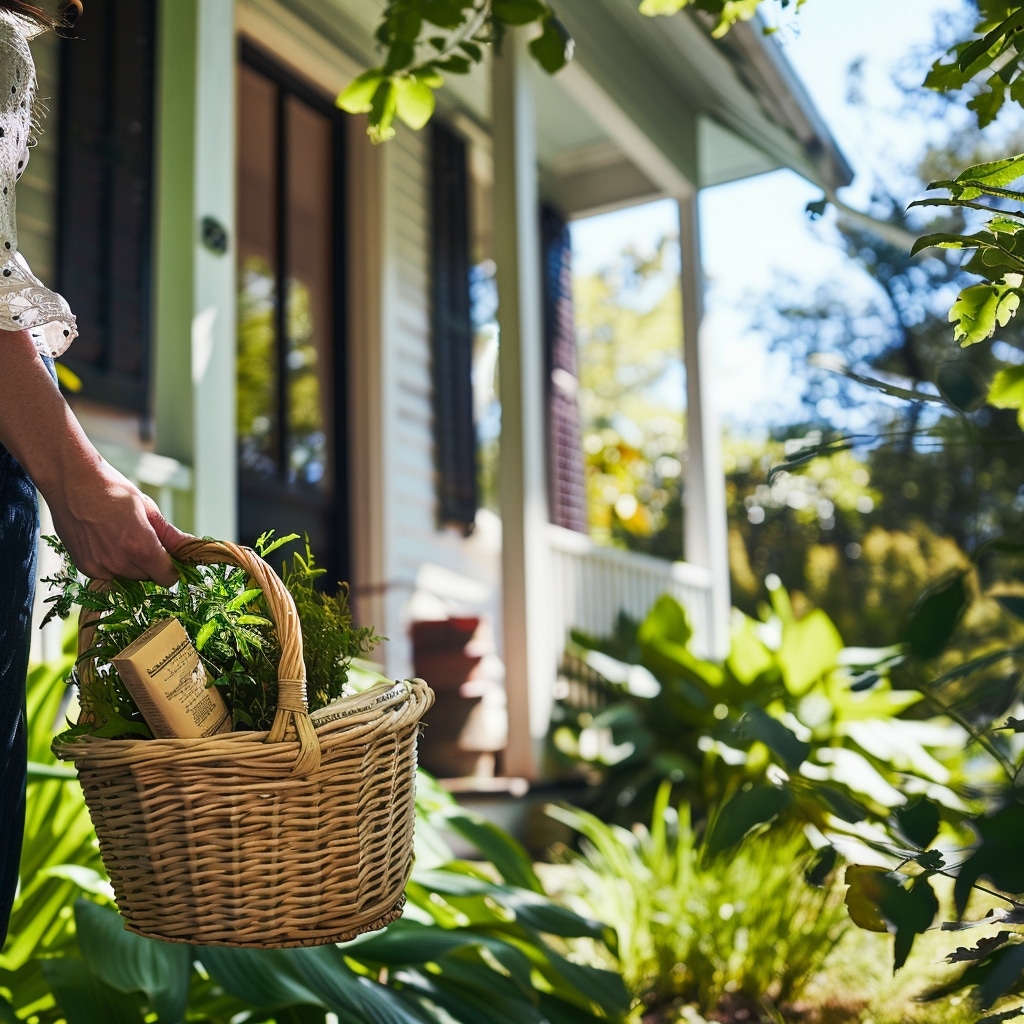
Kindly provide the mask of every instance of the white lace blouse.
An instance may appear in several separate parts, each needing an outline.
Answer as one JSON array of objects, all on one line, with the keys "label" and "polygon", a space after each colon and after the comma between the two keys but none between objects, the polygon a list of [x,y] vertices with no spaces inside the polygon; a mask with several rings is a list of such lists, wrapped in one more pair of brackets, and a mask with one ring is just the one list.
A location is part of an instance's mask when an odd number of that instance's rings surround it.
[{"label": "white lace blouse", "polygon": [[27,40],[40,30],[34,23],[0,8],[0,330],[29,330],[40,354],[55,357],[63,353],[77,334],[76,321],[65,299],[47,288],[37,279],[18,250],[15,205],[15,184],[27,165],[33,128],[32,115],[36,89],[36,72]]}]

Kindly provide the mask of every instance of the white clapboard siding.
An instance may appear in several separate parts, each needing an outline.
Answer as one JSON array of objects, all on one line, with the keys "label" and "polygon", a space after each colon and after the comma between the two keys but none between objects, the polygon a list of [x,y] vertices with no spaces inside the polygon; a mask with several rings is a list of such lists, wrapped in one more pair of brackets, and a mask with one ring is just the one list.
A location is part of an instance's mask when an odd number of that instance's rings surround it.
[{"label": "white clapboard siding", "polygon": [[385,339],[393,378],[387,383],[392,410],[389,430],[386,489],[391,513],[387,541],[389,599],[385,603],[388,620],[380,629],[390,637],[387,654],[389,674],[400,675],[412,671],[408,631],[411,618],[434,601],[452,611],[485,614],[498,628],[498,554],[491,541],[478,537],[464,538],[458,530],[438,527],[434,460],[430,325],[429,202],[429,134],[400,130],[398,137],[389,143],[388,190],[389,217],[393,218],[387,258],[391,262],[396,308],[388,310],[387,321],[394,336]]},{"label": "white clapboard siding", "polygon": [[36,119],[39,125],[27,168],[17,187],[17,203],[19,246],[37,276],[48,286],[56,286],[55,245],[58,129],[57,90],[57,65],[58,61],[57,38],[47,32],[32,42],[32,49],[36,64],[38,80]]}]

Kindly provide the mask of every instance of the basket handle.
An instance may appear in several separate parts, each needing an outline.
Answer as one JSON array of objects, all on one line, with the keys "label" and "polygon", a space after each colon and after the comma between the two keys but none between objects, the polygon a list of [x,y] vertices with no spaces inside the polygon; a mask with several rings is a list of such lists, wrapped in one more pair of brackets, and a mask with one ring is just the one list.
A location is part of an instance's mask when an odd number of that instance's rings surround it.
[{"label": "basket handle", "polygon": [[[278,671],[278,695],[275,715],[266,742],[281,742],[287,740],[290,726],[294,727],[299,743],[299,752],[290,772],[291,776],[301,776],[317,771],[320,761],[320,748],[315,729],[309,717],[301,629],[293,599],[281,579],[268,563],[253,550],[230,542],[189,537],[171,553],[177,560],[194,564],[226,563],[243,568],[263,592],[278,635],[281,653]],[[79,622],[79,656],[91,648],[98,613],[83,609]],[[82,703],[83,719],[90,714],[87,695]],[[80,667],[80,674],[85,670],[84,684],[88,683],[89,667],[84,662]]]}]

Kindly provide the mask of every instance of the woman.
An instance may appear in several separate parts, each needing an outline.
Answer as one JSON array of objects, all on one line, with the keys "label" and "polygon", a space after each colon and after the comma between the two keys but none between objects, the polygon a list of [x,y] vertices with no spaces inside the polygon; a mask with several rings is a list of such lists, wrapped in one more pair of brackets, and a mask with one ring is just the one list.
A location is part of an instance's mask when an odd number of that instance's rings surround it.
[{"label": "woman", "polygon": [[15,220],[15,184],[27,164],[37,77],[27,40],[47,29],[65,29],[81,12],[81,0],[70,0],[56,18],[24,0],[0,0],[0,949],[5,939],[17,880],[23,826],[26,759],[24,704],[38,527],[36,489],[46,499],[56,529],[79,569],[92,578],[127,577],[171,584],[176,578],[169,553],[185,536],[163,519],[153,502],[101,458],[55,386],[52,360],[64,351],[77,334],[75,320],[64,299],[40,284],[19,252]]}]

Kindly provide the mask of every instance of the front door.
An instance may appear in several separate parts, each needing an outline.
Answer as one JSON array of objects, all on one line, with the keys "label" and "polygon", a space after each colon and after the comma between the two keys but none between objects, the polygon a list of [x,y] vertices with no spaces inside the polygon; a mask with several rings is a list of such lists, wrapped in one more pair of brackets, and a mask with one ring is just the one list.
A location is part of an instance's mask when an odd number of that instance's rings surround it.
[{"label": "front door", "polygon": [[300,82],[256,50],[243,46],[238,75],[238,346],[239,538],[250,545],[262,531],[306,534],[331,583],[348,577],[345,435],[342,182],[341,115],[332,102]]}]

